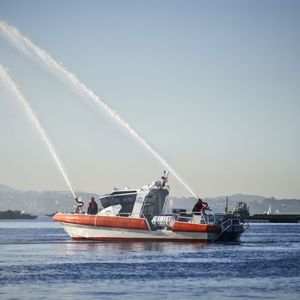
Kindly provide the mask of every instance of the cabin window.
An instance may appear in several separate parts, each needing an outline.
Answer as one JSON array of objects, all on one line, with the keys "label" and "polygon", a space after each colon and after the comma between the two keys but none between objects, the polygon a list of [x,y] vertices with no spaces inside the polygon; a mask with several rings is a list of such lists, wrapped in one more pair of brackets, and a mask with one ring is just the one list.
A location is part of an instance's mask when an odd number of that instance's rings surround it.
[{"label": "cabin window", "polygon": [[133,207],[137,196],[136,192],[135,194],[128,194],[128,191],[127,194],[119,193],[120,194],[114,193],[112,194],[102,198],[100,200],[104,208],[120,204],[122,207],[120,211],[119,210],[119,214],[128,214],[132,213]]}]

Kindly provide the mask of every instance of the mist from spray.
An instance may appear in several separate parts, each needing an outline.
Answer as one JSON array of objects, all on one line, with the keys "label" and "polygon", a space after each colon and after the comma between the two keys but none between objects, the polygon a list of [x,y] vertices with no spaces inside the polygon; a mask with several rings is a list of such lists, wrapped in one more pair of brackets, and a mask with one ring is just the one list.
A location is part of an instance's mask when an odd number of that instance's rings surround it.
[{"label": "mist from spray", "polygon": [[30,39],[22,35],[15,27],[10,25],[5,22],[0,20],[0,27],[13,44],[26,54],[28,55],[24,48],[24,44],[30,49],[45,63],[57,72],[58,72],[58,75],[62,74],[76,87],[82,92],[95,102],[95,104],[103,110],[116,121],[124,128],[160,162],[185,188],[190,194],[196,198],[198,198],[197,196],[189,186],[178,174],[170,165],[165,159],[154,150],[152,146],[147,143],[133,128],[118,115],[118,113],[111,109],[105,102],[83,83],[78,79],[76,75],[67,70],[63,65],[55,60],[44,50],[35,45]]},{"label": "mist from spray", "polygon": [[51,155],[63,177],[74,198],[76,197],[70,182],[64,168],[62,163],[59,158],[56,151],[45,130],[28,102],[25,97],[17,86],[8,73],[2,65],[0,65],[0,78],[4,85],[6,85],[11,92],[20,102],[25,112],[39,133],[42,139],[46,145]]}]

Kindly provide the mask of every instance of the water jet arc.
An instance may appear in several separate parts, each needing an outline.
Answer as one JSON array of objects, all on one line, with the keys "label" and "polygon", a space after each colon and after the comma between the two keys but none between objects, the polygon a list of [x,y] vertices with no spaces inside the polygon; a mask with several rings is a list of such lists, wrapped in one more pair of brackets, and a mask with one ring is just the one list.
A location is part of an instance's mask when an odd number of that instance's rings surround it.
[{"label": "water jet arc", "polygon": [[46,145],[48,150],[57,166],[65,181],[74,198],[76,198],[74,191],[66,173],[62,163],[58,156],[54,146],[46,132],[35,113],[31,107],[29,103],[23,94],[12,79],[8,73],[2,65],[0,65],[0,78],[3,83],[8,87],[11,92],[20,102],[25,112],[39,133],[42,139]]},{"label": "water jet arc", "polygon": [[[197,195],[193,191],[189,186],[178,174],[165,159],[154,150],[152,146],[148,143],[126,122],[119,116],[119,114],[112,109],[98,96],[82,82],[81,82],[77,76],[69,71],[60,63],[59,63],[49,54],[44,50],[40,48],[36,45],[28,38],[22,35],[15,27],[10,25],[5,22],[0,20],[0,26],[7,37],[12,41],[14,45],[18,46],[16,43],[18,41],[24,44],[35,53],[38,58],[48,66],[62,74],[76,87],[82,92],[95,102],[95,104],[103,110],[129,132],[131,136],[135,139],[142,145],[177,179],[179,183],[183,185],[188,192],[194,197],[198,199]],[[19,49],[24,51],[24,47],[20,44],[19,45]],[[25,52],[25,54],[29,54]]]}]

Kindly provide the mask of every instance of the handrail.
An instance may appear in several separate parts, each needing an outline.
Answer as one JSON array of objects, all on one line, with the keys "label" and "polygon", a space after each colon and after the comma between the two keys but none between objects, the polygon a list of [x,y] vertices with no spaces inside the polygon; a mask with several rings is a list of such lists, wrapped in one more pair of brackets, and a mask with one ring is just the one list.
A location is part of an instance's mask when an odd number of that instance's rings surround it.
[{"label": "handrail", "polygon": [[[194,216],[201,216],[200,221],[203,220],[205,224],[214,224],[215,222],[215,214],[213,212],[205,213],[205,215],[202,211],[200,212],[181,212],[177,215],[180,217],[186,217],[191,219],[192,220]],[[213,216],[213,220],[211,223],[210,220],[210,216]],[[191,217],[184,215],[192,215]]]},{"label": "handrail", "polygon": [[[221,231],[218,235],[214,240],[215,241],[217,241],[222,234],[231,226],[232,226],[232,219],[227,219],[220,224],[221,227]],[[230,222],[231,223],[224,228],[226,229],[223,229],[224,224],[228,223],[226,222]]]},{"label": "handrail", "polygon": [[[238,225],[242,225],[243,227],[243,231],[241,233],[245,232],[249,227],[249,220],[247,220],[248,222],[246,223],[242,221],[239,219],[226,219],[218,225],[221,227],[221,231],[218,235],[214,240],[215,241],[217,241],[224,232],[227,231],[228,228],[230,228],[230,226],[238,226],[233,223],[234,220],[238,220],[240,221]],[[227,225],[226,227],[226,223],[230,223]]]},{"label": "handrail", "polygon": [[117,216],[123,216],[127,215],[129,217],[137,216],[139,218],[145,218],[144,214],[140,212],[138,213],[118,213]]},{"label": "handrail", "polygon": [[[97,216],[101,216],[103,214],[103,215],[110,216],[123,216],[132,217],[136,215],[139,218],[145,218],[144,214],[140,212],[138,213],[120,213],[112,214],[112,212],[110,211],[105,211],[104,213],[101,213],[102,212],[100,210],[97,215]],[[99,213],[100,213],[102,214],[100,214]]]},{"label": "handrail", "polygon": [[245,226],[244,227],[243,233],[244,232],[250,227],[249,223],[249,219],[247,219],[247,222],[243,222],[241,223]]}]

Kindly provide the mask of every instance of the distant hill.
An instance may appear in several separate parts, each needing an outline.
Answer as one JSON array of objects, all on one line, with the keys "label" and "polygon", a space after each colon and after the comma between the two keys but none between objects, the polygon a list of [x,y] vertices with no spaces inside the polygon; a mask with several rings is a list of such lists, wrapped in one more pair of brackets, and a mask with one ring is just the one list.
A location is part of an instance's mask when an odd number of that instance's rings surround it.
[{"label": "distant hill", "polygon": [[[248,195],[239,193],[237,194],[236,194],[229,196],[231,200],[236,201],[253,202],[257,202],[261,201],[266,198],[262,196],[252,195]],[[226,196],[221,196],[217,197],[209,198],[211,200],[218,200],[226,198]]]},{"label": "distant hill", "polygon": [[0,192],[10,192],[17,191],[17,190],[6,185],[2,184],[0,184]]},{"label": "distant hill", "polygon": [[[30,212],[36,214],[46,214],[61,211],[73,211],[75,206],[76,206],[73,197],[70,192],[64,191],[45,191],[41,192],[31,191],[20,191],[6,185],[0,184],[0,211],[5,211],[9,209]],[[228,196],[229,202],[229,210],[233,210],[237,203],[241,201],[245,202],[249,205],[251,214],[262,213],[266,212],[270,205],[273,213],[296,213],[300,214],[300,200],[296,199],[285,199],[267,198],[262,196],[239,194]],[[171,210],[171,205],[175,208],[186,208],[188,211],[192,209],[196,201],[194,198],[178,197],[170,197],[167,206],[167,210]],[[215,212],[224,212],[225,208],[225,196],[206,198],[203,200],[207,201],[211,209]],[[99,195],[83,192],[76,192],[76,195],[82,199],[85,204],[84,209],[86,211],[87,204],[91,196],[98,198]],[[100,200],[98,202],[99,208],[101,208]]]},{"label": "distant hill", "polygon": [[[60,211],[73,211],[76,204],[71,193],[66,191],[45,191],[41,192],[31,191],[20,191],[1,184],[0,187],[0,211],[5,211],[9,209],[13,210],[17,210],[29,212],[36,214],[46,214],[55,212]],[[91,196],[98,197],[98,195],[89,193],[82,192],[78,192],[75,194],[84,201],[85,205],[83,208],[86,209],[89,200]]]},{"label": "distant hill", "polygon": [[[250,214],[255,214],[267,212],[270,206],[271,206],[272,213],[295,214],[300,214],[300,199],[285,199],[267,198],[262,196],[252,195],[239,194],[235,194],[228,197],[228,206],[229,210],[233,210],[236,205],[240,202],[246,202],[250,209]],[[226,196],[220,196],[218,197],[206,198],[202,199],[207,202],[212,210],[215,212],[224,212],[226,203]],[[191,211],[197,199],[191,198],[180,198],[172,197],[173,207],[180,208],[186,208]]]}]

